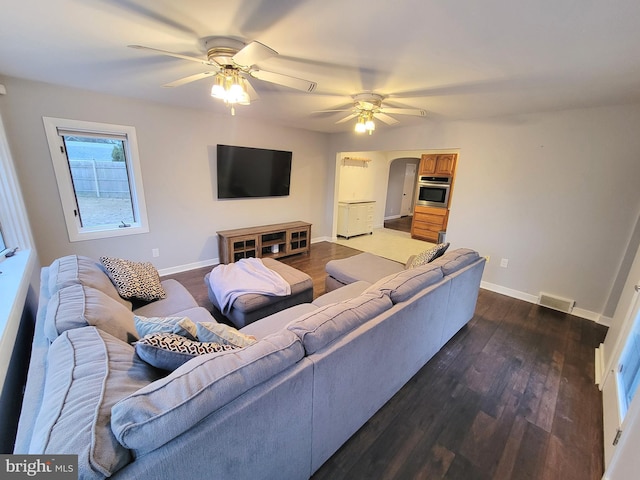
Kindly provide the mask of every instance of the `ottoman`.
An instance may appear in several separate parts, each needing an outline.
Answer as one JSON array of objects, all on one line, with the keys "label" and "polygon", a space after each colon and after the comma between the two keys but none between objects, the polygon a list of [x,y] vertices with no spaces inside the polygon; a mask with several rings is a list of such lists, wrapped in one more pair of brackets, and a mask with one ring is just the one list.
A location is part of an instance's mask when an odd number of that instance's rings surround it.
[{"label": "ottoman", "polygon": [[[311,302],[313,298],[313,285],[311,277],[305,273],[271,258],[263,258],[262,261],[265,266],[279,274],[291,286],[291,294],[287,296],[274,296],[250,293],[239,296],[234,302],[230,310],[225,317],[239,329],[257,320],[295,305]],[[209,298],[219,313],[221,309],[209,283],[209,273],[205,277]]]},{"label": "ottoman", "polygon": [[328,275],[325,280],[326,290],[328,292],[352,283],[363,280],[372,284],[384,277],[401,271],[405,268],[404,264],[366,252],[345,258],[329,261],[326,265],[325,269]]}]

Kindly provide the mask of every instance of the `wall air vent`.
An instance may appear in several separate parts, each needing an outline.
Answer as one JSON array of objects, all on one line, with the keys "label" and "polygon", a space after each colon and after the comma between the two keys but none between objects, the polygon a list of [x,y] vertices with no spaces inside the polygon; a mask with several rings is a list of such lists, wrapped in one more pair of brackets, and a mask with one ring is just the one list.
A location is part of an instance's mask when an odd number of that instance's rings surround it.
[{"label": "wall air vent", "polygon": [[575,305],[575,300],[559,297],[552,295],[546,293],[540,292],[538,300],[538,304],[542,306],[563,312],[567,313],[571,313]]}]

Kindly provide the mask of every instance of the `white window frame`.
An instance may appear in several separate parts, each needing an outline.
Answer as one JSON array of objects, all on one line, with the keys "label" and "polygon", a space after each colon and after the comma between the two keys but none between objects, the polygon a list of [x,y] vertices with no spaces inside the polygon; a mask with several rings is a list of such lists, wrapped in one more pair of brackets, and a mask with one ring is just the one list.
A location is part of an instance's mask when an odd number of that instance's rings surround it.
[{"label": "white window frame", "polygon": [[[42,117],[50,151],[68,233],[71,242],[140,234],[149,232],[141,169],[135,127],[48,117]],[[117,224],[88,228],[81,225],[79,216],[74,213],[78,208],[67,156],[64,150],[64,143],[59,131],[67,131],[96,135],[113,135],[126,137],[125,143],[127,167],[129,175],[132,204],[135,220],[125,228]]]}]

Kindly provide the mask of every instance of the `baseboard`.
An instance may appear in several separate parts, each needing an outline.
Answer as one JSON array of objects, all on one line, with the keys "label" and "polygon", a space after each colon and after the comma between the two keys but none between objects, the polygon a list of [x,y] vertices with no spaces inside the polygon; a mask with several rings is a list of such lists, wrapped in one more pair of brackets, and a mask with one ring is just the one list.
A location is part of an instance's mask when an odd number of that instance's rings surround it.
[{"label": "baseboard", "polygon": [[608,317],[601,315],[597,323],[601,324],[607,327],[611,327],[613,320],[611,317]]},{"label": "baseboard", "polygon": [[220,263],[219,258],[215,258],[208,260],[202,261],[161,269],[158,270],[159,275],[162,276],[175,274],[194,269],[216,265]]},{"label": "baseboard", "polygon": [[335,238],[332,239],[332,237],[326,236],[322,237],[312,238],[311,240],[311,244],[312,244],[325,241],[328,242],[335,242]]},{"label": "baseboard", "polygon": [[527,293],[508,288],[500,285],[489,283],[490,282],[481,281],[481,288],[505,295],[514,298],[529,302],[530,303],[537,303],[538,297],[534,295],[527,294]]},{"label": "baseboard", "polygon": [[[481,281],[481,288],[521,300],[531,303],[536,304],[538,303],[538,296],[519,291],[498,285],[483,281]],[[599,323],[608,326],[607,320],[607,317],[604,317],[598,313],[578,308],[574,308],[571,313],[572,315]]]}]

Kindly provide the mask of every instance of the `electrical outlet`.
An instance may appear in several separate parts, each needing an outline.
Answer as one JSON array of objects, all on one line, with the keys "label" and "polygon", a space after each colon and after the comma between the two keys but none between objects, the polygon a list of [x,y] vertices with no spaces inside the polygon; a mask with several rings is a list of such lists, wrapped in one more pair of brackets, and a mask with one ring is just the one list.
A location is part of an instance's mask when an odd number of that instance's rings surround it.
[{"label": "electrical outlet", "polygon": [[152,256],[155,257],[159,257],[160,253],[159,252],[159,248],[153,248],[152,251]]},{"label": "electrical outlet", "polygon": [[500,262],[500,266],[503,268],[507,268],[509,260],[505,258],[502,258]]}]

